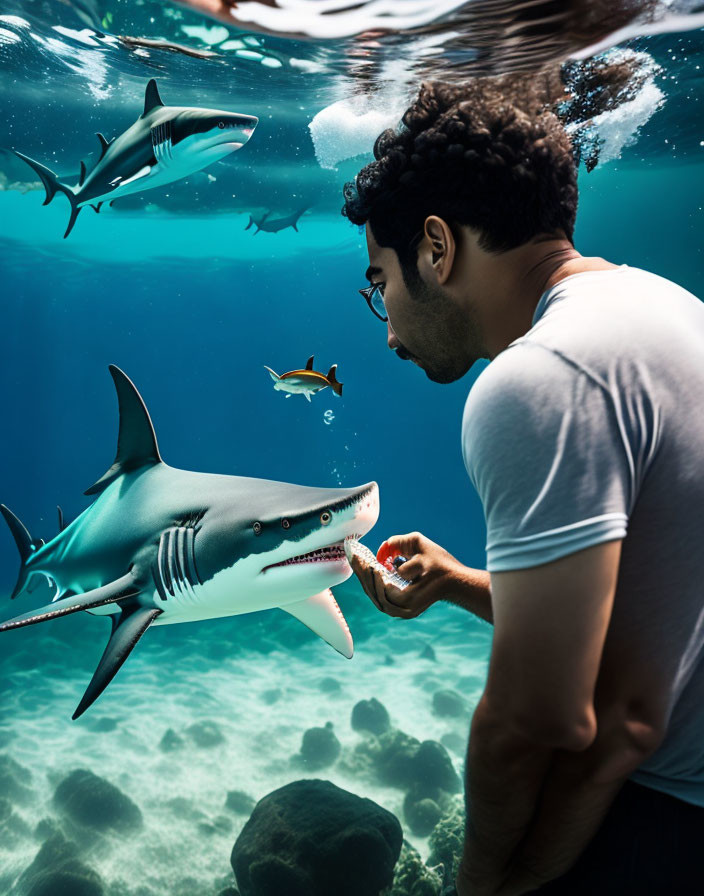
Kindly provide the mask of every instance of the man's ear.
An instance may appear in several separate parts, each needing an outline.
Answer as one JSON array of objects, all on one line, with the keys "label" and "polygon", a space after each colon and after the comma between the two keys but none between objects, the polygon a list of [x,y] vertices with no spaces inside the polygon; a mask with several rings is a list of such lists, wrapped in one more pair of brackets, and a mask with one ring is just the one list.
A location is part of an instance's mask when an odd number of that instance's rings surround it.
[{"label": "man's ear", "polygon": [[456,242],[452,231],[447,222],[437,216],[429,216],[424,222],[424,234],[431,248],[431,265],[438,279],[439,285],[444,285],[451,274],[454,262],[456,249]]}]

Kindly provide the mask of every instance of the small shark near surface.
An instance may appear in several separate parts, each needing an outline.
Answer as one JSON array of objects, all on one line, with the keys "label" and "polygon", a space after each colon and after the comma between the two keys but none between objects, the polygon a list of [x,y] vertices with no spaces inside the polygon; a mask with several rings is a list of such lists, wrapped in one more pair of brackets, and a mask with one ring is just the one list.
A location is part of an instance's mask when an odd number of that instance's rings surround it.
[{"label": "small shark near surface", "polygon": [[333,365],[326,375],[313,369],[314,355],[307,360],[305,369],[293,370],[280,375],[270,368],[264,365],[275,383],[274,390],[287,392],[287,398],[294,394],[303,394],[307,400],[311,402],[311,395],[315,394],[325,388],[330,387],[338,396],[342,395],[343,384],[337,381],[336,374],[337,364]]},{"label": "small shark near surface", "polygon": [[261,231],[272,233],[276,233],[291,227],[298,233],[297,224],[302,215],[307,211],[309,207],[304,207],[299,210],[294,212],[290,215],[274,219],[270,218],[271,212],[267,212],[258,219],[251,215],[249,217],[249,222],[244,229],[249,230],[253,225],[256,227],[255,234]]},{"label": "small shark near surface", "polygon": [[45,206],[60,191],[68,197],[71,207],[71,214],[64,238],[71,232],[79,212],[86,205],[91,205],[97,213],[105,200],[112,202],[124,196],[161,186],[183,178],[223,158],[246,144],[258,123],[258,118],[254,116],[205,108],[165,106],[160,97],[156,82],[153,78],[147,83],[143,112],[134,124],[119,136],[109,142],[100,132],[101,155],[95,167],[87,175],[85,163],[81,162],[78,184],[71,186],[60,181],[54,172],[15,149],[15,154],[33,168],[40,178],[46,190]]},{"label": "small shark near surface", "polygon": [[149,626],[209,619],[279,608],[294,616],[348,659],[354,654],[351,632],[329,588],[352,576],[344,551],[345,538],[358,538],[370,530],[379,516],[378,486],[374,482],[352,489],[306,487],[268,480],[193,472],[172,468],[162,461],[148,410],[132,382],[119,368],[111,366],[120,412],[117,454],[111,468],[85,493],[99,497],[66,527],[60,514],[60,532],[48,543],[32,538],[17,517],[3,504],[0,508],[20,550],[21,569],[12,598],[29,589],[31,578],[43,574],[57,590],[52,603],[0,624],[0,633],[84,610],[111,619],[111,635],[95,673],[72,718],[78,718],[105,689]]}]

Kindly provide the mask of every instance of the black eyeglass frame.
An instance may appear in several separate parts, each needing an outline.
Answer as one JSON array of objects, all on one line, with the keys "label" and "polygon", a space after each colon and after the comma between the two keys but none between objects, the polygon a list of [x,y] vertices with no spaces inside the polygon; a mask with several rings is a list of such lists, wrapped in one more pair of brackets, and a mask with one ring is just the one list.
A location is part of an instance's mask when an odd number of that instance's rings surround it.
[{"label": "black eyeglass frame", "polygon": [[[381,290],[385,287],[385,283],[376,282],[358,290],[361,295],[365,298],[368,306],[374,315],[383,322],[388,322],[388,315],[384,316],[377,311],[372,304],[374,295],[377,290]],[[424,229],[422,229],[414,235],[409,242],[409,250],[415,248],[422,239],[424,235]],[[380,292],[382,303],[384,302],[383,292]]]},{"label": "black eyeglass frame", "polygon": [[375,316],[383,322],[388,322],[388,315],[384,316],[378,312],[372,303],[375,292],[379,290],[383,302],[383,293],[380,292],[384,285],[381,283],[373,283],[367,287],[359,289],[359,293],[364,297],[370,309]]}]

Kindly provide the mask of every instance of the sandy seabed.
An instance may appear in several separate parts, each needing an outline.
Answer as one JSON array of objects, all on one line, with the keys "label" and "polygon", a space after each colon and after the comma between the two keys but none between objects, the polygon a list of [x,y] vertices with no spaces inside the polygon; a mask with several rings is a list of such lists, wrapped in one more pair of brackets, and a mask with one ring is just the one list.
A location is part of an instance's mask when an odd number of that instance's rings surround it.
[{"label": "sandy seabed", "polygon": [[[428,839],[415,837],[403,822],[403,791],[382,785],[355,771],[354,750],[365,735],[352,729],[349,718],[357,701],[374,697],[387,708],[393,726],[422,741],[452,735],[449,752],[458,775],[462,776],[469,721],[484,685],[491,629],[462,611],[440,603],[417,620],[394,620],[365,607],[362,592],[345,585],[344,598],[337,594],[356,640],[354,659],[348,662],[292,618],[274,611],[186,626],[163,627],[149,632],[104,694],[79,721],[70,719],[100,655],[107,622],[86,616],[4,634],[0,662],[0,750],[29,771],[22,783],[32,789],[31,799],[15,807],[14,836],[0,839],[0,892],[4,894],[31,863],[45,838],[36,826],[45,818],[63,823],[52,801],[56,785],[76,768],[88,769],[119,787],[142,811],[145,827],[136,835],[85,836],[80,859],[100,873],[110,896],[210,896],[234,881],[229,859],[232,847],[247,818],[226,808],[227,791],[243,791],[256,801],[287,782],[307,777],[320,778],[375,801],[398,816],[406,838],[426,859]],[[324,769],[307,770],[298,757],[304,730],[331,722],[342,749],[338,760]],[[433,692],[452,688],[466,700],[467,714],[437,718],[432,709]],[[223,737],[219,743],[198,747],[186,729],[201,721],[213,722]],[[169,728],[184,739],[181,748],[165,752],[160,743]],[[419,656],[428,643],[434,649],[435,660]]]}]

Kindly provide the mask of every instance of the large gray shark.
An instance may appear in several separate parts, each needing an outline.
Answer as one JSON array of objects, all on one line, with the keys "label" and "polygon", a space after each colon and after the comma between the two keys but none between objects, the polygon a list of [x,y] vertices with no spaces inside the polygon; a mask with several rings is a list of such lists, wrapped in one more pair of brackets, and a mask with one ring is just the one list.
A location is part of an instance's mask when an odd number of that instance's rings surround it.
[{"label": "large gray shark", "polygon": [[113,201],[127,195],[162,186],[198,171],[239,149],[249,140],[259,120],[254,116],[205,108],[165,106],[160,97],[155,79],[147,83],[143,112],[134,124],[111,142],[98,132],[102,153],[95,167],[87,175],[85,164],[81,162],[78,184],[73,186],[61,182],[51,170],[20,152],[14,151],[16,155],[30,165],[39,176],[46,190],[44,205],[50,203],[57,191],[63,192],[71,203],[71,214],[64,238],[71,232],[80,209],[89,203],[97,212],[104,201]]},{"label": "large gray shark", "polygon": [[348,579],[352,572],[345,555],[344,539],[363,536],[376,522],[379,512],[378,486],[373,482],[354,489],[313,488],[246,477],[190,472],[169,467],[161,460],[150,416],[133,383],[118,367],[110,366],[118,397],[120,418],[117,453],[112,467],[85,493],[99,497],[71,523],[47,544],[32,538],[17,517],[2,504],[0,509],[14,535],[22,560],[14,599],[40,574],[54,584],[56,594],[51,604],[0,624],[0,633],[80,611],[111,616],[112,632],[104,654],[73,717],[79,717],[104,690],[148,627],[229,616],[279,607],[294,616],[348,659],[353,655],[352,634],[329,588]]}]

